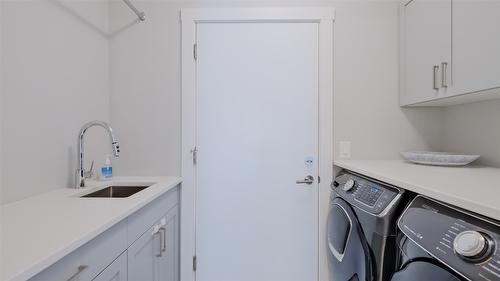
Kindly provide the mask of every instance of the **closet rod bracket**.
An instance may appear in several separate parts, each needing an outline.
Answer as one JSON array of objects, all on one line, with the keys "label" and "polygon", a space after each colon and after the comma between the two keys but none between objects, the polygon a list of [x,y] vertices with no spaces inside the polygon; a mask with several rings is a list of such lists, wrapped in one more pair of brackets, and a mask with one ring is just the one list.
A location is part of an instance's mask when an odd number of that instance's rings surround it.
[{"label": "closet rod bracket", "polygon": [[136,14],[140,21],[145,21],[146,17],[144,12],[138,10],[133,4],[130,0],[123,0],[124,3]]}]

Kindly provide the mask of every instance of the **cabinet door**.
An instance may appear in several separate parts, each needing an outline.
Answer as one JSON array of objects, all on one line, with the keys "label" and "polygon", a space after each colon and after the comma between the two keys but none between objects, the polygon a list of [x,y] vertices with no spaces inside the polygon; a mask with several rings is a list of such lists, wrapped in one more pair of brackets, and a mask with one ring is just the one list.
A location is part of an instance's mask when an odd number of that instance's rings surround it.
[{"label": "cabinet door", "polygon": [[500,87],[500,1],[492,0],[453,0],[453,7],[453,95],[475,92],[493,88]]},{"label": "cabinet door", "polygon": [[111,264],[92,281],[127,281],[127,254],[128,253],[124,252]]},{"label": "cabinet door", "polygon": [[160,232],[156,232],[154,227],[152,227],[138,238],[128,249],[128,276],[129,280],[152,281],[159,281],[159,261],[158,256],[161,250],[160,246],[161,236]]},{"label": "cabinet door", "polygon": [[160,273],[160,281],[179,281],[179,223],[178,208],[176,207],[167,213],[166,217],[166,225],[164,226],[165,236],[165,240],[164,251],[159,259],[160,259],[160,265],[159,269]]},{"label": "cabinet door", "polygon": [[451,66],[451,0],[430,1],[428,0],[412,0],[403,5],[402,10],[401,36],[402,66],[402,82],[401,105],[407,105],[432,100],[437,98],[442,95],[446,95],[446,88],[443,82],[449,83],[451,74],[448,70],[444,78],[443,63],[447,63],[447,69],[449,70]]}]

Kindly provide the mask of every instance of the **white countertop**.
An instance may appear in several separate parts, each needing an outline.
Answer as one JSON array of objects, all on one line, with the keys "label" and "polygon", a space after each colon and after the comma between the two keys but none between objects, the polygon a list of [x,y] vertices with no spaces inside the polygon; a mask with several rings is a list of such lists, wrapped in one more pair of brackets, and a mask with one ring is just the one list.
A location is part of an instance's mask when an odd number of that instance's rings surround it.
[{"label": "white countertop", "polygon": [[404,189],[412,191],[474,212],[500,221],[500,169],[496,168],[476,166],[454,167],[449,167],[427,166],[414,164],[399,160],[336,160],[333,165],[343,168],[368,176]]},{"label": "white countertop", "polygon": [[[182,178],[176,177],[118,177],[109,182],[89,182],[90,187],[83,189],[59,189],[33,197],[1,206],[2,223],[0,273],[0,281],[15,281],[28,279],[97,236],[180,183]],[[127,198],[80,198],[78,197],[114,183],[120,185],[138,183],[155,183],[148,188]]]}]

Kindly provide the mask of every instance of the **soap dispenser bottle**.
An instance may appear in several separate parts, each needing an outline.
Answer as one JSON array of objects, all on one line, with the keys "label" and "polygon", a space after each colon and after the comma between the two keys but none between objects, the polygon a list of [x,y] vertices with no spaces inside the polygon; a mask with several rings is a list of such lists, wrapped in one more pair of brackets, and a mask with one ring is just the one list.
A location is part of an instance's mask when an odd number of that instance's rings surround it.
[{"label": "soap dispenser bottle", "polygon": [[113,173],[111,163],[110,155],[107,155],[106,157],[105,164],[102,166],[101,171],[101,180],[111,180],[113,175],[112,175]]}]

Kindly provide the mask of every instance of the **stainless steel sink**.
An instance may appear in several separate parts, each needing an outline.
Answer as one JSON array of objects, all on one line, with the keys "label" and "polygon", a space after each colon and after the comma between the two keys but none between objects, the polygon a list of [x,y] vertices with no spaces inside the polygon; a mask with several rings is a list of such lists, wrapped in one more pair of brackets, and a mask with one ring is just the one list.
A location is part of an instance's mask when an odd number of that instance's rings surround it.
[{"label": "stainless steel sink", "polygon": [[84,198],[124,198],[128,197],[149,187],[150,186],[111,186],[79,197]]}]

